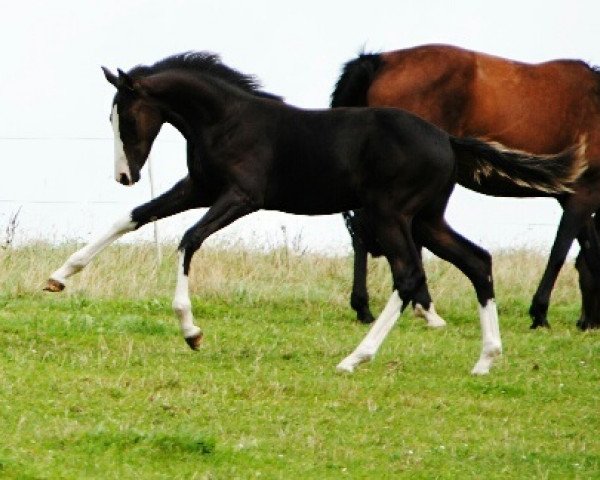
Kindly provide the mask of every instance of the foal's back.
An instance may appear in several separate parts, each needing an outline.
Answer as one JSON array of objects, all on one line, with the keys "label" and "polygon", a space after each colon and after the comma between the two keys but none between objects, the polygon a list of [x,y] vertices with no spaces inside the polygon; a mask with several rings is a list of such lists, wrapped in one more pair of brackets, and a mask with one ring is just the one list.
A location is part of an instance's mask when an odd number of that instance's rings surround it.
[{"label": "foal's back", "polygon": [[419,199],[437,194],[453,181],[454,155],[446,132],[408,112],[389,108],[343,108],[332,110],[305,110],[272,104],[270,108],[280,109],[276,131],[276,146],[272,156],[266,188],[265,208],[303,214],[326,214],[361,207],[370,202],[377,202],[382,191],[390,201],[406,204],[413,197],[415,191],[420,191]]}]

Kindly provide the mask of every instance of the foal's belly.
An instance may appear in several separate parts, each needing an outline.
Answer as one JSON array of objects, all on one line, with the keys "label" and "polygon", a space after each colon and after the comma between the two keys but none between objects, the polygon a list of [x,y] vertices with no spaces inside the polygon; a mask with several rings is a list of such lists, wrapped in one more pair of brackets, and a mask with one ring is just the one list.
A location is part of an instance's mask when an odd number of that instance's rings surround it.
[{"label": "foal's belly", "polygon": [[352,209],[359,208],[361,205],[357,195],[349,187],[334,179],[314,178],[295,178],[287,181],[279,182],[271,188],[267,188],[267,194],[265,200],[264,208],[268,210],[276,210],[294,214],[309,215],[323,215],[337,213]]}]

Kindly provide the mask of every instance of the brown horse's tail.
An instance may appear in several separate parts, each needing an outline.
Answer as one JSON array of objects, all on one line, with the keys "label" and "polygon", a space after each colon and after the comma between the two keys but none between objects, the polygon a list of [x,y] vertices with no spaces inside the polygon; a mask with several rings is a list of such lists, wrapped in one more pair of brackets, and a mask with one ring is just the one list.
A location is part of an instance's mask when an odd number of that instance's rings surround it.
[{"label": "brown horse's tail", "polygon": [[520,151],[509,149],[497,143],[490,143],[472,138],[459,138],[451,136],[450,140],[457,160],[457,182],[467,188],[488,195],[510,197],[554,196],[565,193],[570,193],[575,183],[587,169],[587,162],[585,158],[586,143],[585,138],[577,145],[555,155],[535,155]]},{"label": "brown horse's tail", "polygon": [[361,53],[358,57],[346,63],[343,68],[342,73],[336,84],[335,88],[331,96],[331,107],[354,107],[367,106],[367,93],[372,82],[382,62],[380,54],[371,54]]}]

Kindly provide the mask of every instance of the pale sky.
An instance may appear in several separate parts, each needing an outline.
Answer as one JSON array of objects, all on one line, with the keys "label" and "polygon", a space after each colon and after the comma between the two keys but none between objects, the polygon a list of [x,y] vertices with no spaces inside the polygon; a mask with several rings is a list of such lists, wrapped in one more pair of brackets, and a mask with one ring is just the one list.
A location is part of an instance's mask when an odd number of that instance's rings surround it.
[{"label": "pale sky", "polygon": [[[138,63],[151,63],[168,55],[187,50],[209,50],[220,54],[225,63],[243,72],[256,74],[267,90],[284,96],[290,104],[308,108],[325,108],[342,65],[364,47],[367,51],[385,51],[428,43],[447,43],[528,62],[572,57],[600,65],[600,1],[380,1],[260,1],[244,2],[222,1],[36,1],[5,2],[0,19],[1,70],[0,77],[0,154],[4,168],[0,181],[0,233],[4,230],[8,217],[22,205],[18,235],[22,241],[32,237],[59,240],[75,237],[84,241],[108,227],[112,220],[149,197],[147,181],[128,189],[113,181],[112,133],[108,120],[113,90],[101,74],[100,65],[127,70]],[[535,244],[546,248],[553,239],[560,211],[552,200],[492,200],[460,189],[452,198],[448,215],[455,228],[487,248]],[[247,242],[276,244],[282,239],[281,226],[285,224],[289,236],[300,236],[308,248],[320,250],[347,248],[349,239],[338,216],[310,219],[279,214],[256,214],[229,229],[229,236],[242,236]],[[163,191],[186,172],[183,142],[174,130],[166,128],[159,136],[152,154],[158,191]],[[164,237],[176,238],[201,215],[194,211],[161,226]],[[149,238],[151,227],[145,231],[133,238]]]}]

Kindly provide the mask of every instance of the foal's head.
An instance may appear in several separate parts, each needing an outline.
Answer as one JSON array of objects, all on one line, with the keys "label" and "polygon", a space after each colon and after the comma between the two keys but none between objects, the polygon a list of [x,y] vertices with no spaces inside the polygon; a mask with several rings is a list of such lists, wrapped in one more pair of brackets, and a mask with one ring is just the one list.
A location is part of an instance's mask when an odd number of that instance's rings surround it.
[{"label": "foal's head", "polygon": [[114,132],[115,168],[115,180],[124,185],[134,185],[140,178],[140,171],[144,165],[149,154],[153,143],[164,121],[162,114],[157,102],[146,93],[141,83],[119,69],[117,76],[103,67],[106,79],[118,89],[114,98],[110,118]]},{"label": "foal's head", "polygon": [[[196,52],[190,51],[168,57],[150,66],[136,66],[126,74],[118,69],[118,76],[103,67],[105,77],[117,90],[113,103],[111,118],[115,136],[115,179],[126,186],[138,182],[142,168],[163,122],[174,120],[167,103],[160,103],[156,93],[156,84],[152,89],[150,79],[152,75],[170,71],[184,72],[204,81],[210,78],[217,85],[227,84],[230,88],[256,97],[282,101],[281,97],[262,91],[259,82],[251,75],[243,74],[223,64],[218,55],[208,52]],[[155,95],[150,94],[151,89]]]}]

